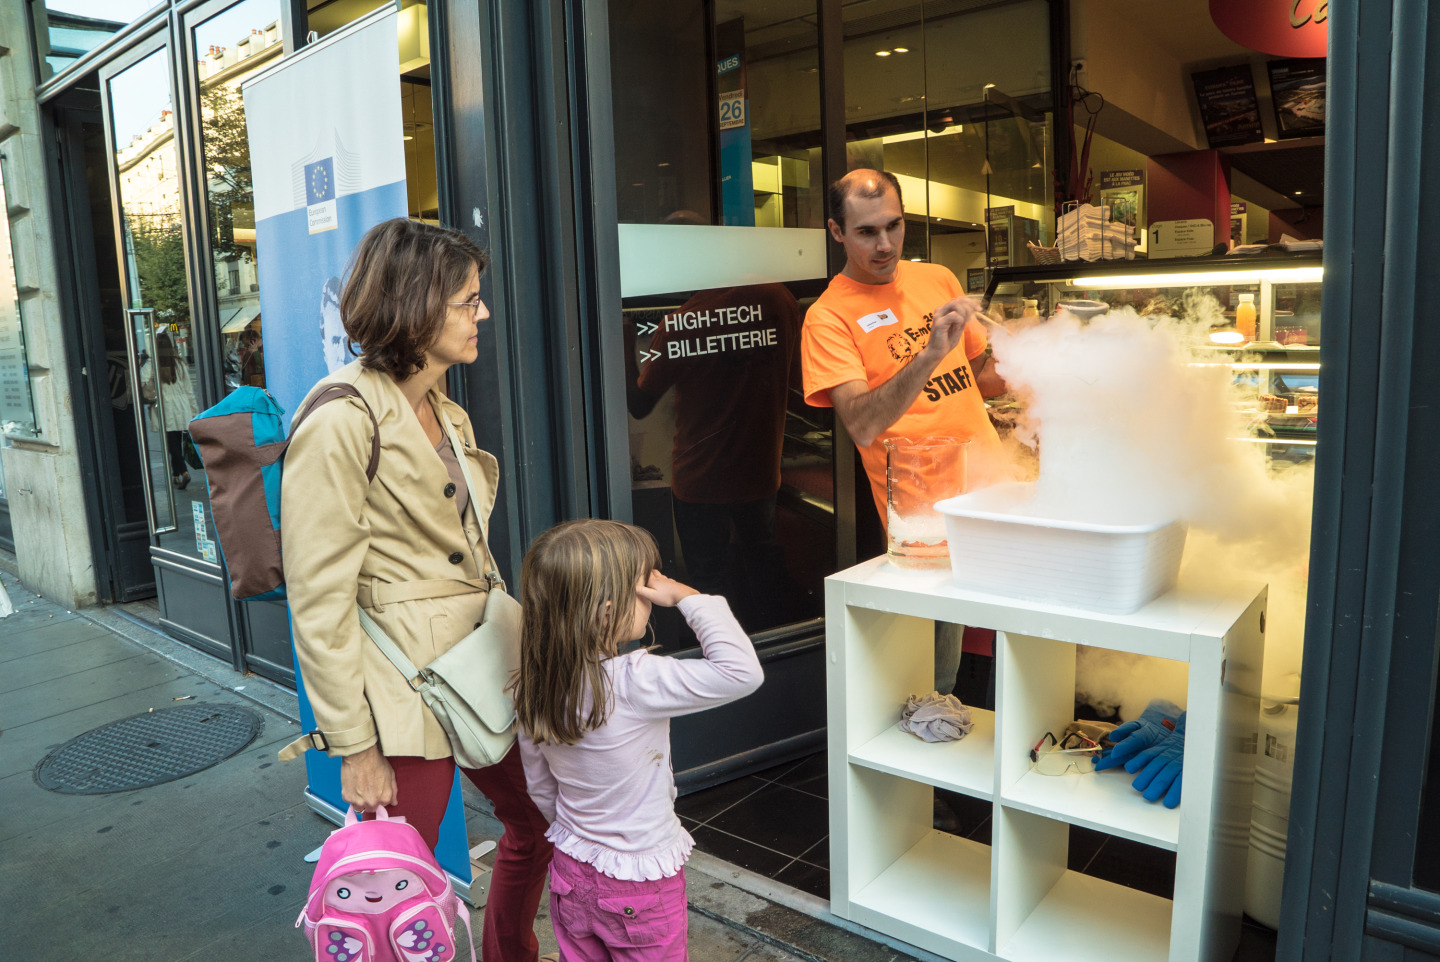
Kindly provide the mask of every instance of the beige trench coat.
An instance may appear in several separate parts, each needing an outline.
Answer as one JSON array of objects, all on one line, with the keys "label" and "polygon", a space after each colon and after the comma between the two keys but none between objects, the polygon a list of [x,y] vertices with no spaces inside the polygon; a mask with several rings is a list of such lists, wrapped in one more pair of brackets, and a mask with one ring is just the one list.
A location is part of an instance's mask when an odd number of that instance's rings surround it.
[{"label": "beige trench coat", "polygon": [[372,425],[362,402],[351,397],[333,400],[317,408],[298,430],[286,454],[282,495],[282,549],[294,640],[306,692],[331,756],[348,756],[378,743],[385,756],[448,757],[452,752],[443,729],[407,681],[361,629],[356,611],[357,595],[366,602],[366,609],[416,666],[424,666],[461,640],[481,619],[487,594],[480,592],[423,600],[383,603],[387,584],[448,579],[478,579],[488,572],[483,549],[473,554],[494,503],[499,471],[495,457],[477,448],[467,413],[434,389],[428,397],[439,415],[452,423],[463,442],[477,497],[462,526],[446,470],[396,383],[385,373],[365,370],[357,359],[320,383],[352,382],[369,403],[380,428],[381,450],[375,479],[367,485],[365,474],[371,451]]}]

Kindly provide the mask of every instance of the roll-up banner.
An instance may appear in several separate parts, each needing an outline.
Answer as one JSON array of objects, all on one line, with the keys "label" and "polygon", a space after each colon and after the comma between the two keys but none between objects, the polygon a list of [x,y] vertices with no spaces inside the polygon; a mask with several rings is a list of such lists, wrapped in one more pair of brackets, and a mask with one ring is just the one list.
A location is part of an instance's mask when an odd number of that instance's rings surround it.
[{"label": "roll-up banner", "polygon": [[[267,349],[265,353],[267,387],[289,415],[317,381],[351,360],[340,321],[339,296],[345,268],[358,241],[375,223],[408,215],[399,73],[397,15],[393,5],[361,19],[290,56],[242,85],[253,177],[260,300]],[[468,885],[471,875],[458,775],[442,826],[436,855],[443,869]],[[309,795],[324,808],[345,812],[340,786],[340,761],[315,750],[305,752]],[[298,661],[295,665],[302,724],[308,732],[315,724]]]}]

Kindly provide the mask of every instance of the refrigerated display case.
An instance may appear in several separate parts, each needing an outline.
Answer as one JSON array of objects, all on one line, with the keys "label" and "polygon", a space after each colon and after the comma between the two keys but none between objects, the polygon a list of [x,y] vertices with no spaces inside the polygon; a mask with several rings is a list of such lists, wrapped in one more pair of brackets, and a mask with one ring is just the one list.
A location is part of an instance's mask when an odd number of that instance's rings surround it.
[{"label": "refrigerated display case", "polygon": [[[1000,317],[1018,318],[1032,299],[1042,317],[1052,316],[1063,301],[1100,301],[1112,308],[1128,307],[1143,315],[1184,317],[1207,309],[1206,295],[1211,295],[1223,316],[1204,348],[1232,366],[1238,383],[1254,388],[1244,392],[1249,425],[1247,440],[1265,445],[1272,459],[1300,462],[1313,458],[1316,437],[1321,339],[1321,255],[1269,254],[1248,256],[1215,256],[1151,260],[1086,262],[999,269],[992,274],[984,299],[986,309]],[[1245,294],[1252,296],[1256,311],[1252,338],[1246,323],[1236,327],[1236,312]]]}]

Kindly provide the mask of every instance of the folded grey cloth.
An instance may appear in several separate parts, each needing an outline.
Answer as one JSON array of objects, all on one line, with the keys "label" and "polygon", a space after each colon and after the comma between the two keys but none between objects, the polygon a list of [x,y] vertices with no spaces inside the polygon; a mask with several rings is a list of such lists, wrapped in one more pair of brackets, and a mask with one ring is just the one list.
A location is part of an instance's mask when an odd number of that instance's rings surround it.
[{"label": "folded grey cloth", "polygon": [[921,697],[909,696],[899,725],[900,729],[918,736],[927,742],[936,742],[958,740],[968,734],[974,726],[970,710],[955,695],[943,695],[934,691]]}]

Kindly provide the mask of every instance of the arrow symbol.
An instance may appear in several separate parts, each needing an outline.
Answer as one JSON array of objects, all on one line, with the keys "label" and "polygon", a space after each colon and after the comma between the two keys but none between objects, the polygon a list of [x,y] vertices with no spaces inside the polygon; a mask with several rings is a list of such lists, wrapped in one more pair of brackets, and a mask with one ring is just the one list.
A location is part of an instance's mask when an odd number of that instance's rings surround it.
[{"label": "arrow symbol", "polygon": [[637,328],[639,334],[650,334],[657,330],[659,325],[658,322],[640,322]]},{"label": "arrow symbol", "polygon": [[643,350],[641,352],[641,357],[642,361],[647,363],[661,357],[661,353],[657,351]]}]

